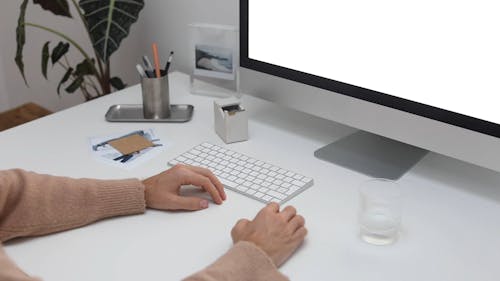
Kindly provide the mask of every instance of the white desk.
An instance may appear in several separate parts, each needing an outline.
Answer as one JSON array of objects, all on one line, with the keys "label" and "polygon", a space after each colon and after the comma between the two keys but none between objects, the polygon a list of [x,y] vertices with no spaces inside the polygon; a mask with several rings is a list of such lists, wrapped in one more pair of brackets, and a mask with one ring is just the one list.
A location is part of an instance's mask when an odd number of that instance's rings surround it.
[{"label": "white desk", "polygon": [[[228,145],[232,149],[301,173],[314,178],[314,186],[290,201],[305,216],[309,233],[305,243],[293,257],[282,267],[282,271],[294,280],[454,280],[500,280],[500,174],[431,153],[401,179],[405,197],[402,238],[395,245],[383,247],[366,244],[357,237],[356,213],[358,200],[357,185],[367,177],[313,158],[313,150],[351,132],[349,128],[250,97],[243,97],[243,103],[250,113],[249,141]],[[48,281],[111,280],[177,280],[208,265],[231,246],[230,229],[240,217],[252,218],[263,204],[228,190],[228,201],[221,206],[211,205],[207,210],[196,212],[165,212],[149,210],[143,215],[110,219],[81,228],[43,237],[14,241],[6,245],[7,252],[23,269]],[[130,177],[145,177],[165,169],[167,161],[203,141],[225,145],[213,131],[213,98],[189,95],[187,75],[176,73],[170,77],[172,103],[189,103],[195,106],[193,120],[184,124],[152,123],[109,123],[104,120],[105,113],[112,104],[136,104],[141,102],[139,85],[103,98],[89,102],[10,130],[0,133],[1,169],[20,167],[38,172],[77,177],[117,178]],[[160,138],[172,144],[158,157],[132,171],[111,167],[96,161],[89,153],[88,137],[128,131],[152,127]]]}]

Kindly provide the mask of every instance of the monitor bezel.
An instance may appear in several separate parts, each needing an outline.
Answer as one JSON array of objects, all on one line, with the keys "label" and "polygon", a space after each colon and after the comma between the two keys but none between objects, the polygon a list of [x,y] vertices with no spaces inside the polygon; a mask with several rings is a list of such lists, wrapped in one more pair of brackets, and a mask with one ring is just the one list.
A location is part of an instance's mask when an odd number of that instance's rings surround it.
[{"label": "monitor bezel", "polygon": [[454,112],[440,108],[409,100],[361,87],[299,71],[249,58],[248,52],[249,6],[249,0],[240,0],[240,66],[253,70],[294,81],[319,88],[359,99],[406,112],[449,124],[477,132],[495,137],[500,138],[500,124],[495,123]]}]

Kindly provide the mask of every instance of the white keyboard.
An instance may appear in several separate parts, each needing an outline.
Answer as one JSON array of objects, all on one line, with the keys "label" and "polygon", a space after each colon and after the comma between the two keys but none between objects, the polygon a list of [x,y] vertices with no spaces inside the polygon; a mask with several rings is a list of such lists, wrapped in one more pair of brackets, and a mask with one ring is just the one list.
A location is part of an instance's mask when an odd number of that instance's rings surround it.
[{"label": "white keyboard", "polygon": [[282,204],[303,191],[307,188],[313,185],[313,179],[242,154],[219,146],[208,143],[203,143],[176,157],[167,164],[172,166],[179,164],[185,164],[207,168],[211,170],[218,178],[225,187],[236,192],[265,203],[275,202]]}]

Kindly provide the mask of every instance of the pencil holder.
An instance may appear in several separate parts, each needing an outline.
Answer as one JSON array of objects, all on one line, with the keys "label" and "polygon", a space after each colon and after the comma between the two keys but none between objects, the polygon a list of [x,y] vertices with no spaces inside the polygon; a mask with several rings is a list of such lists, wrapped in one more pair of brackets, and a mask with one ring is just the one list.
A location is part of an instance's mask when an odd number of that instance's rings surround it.
[{"label": "pencil holder", "polygon": [[143,114],[145,119],[157,119],[168,118],[170,115],[169,88],[168,76],[166,72],[162,70],[161,77],[157,78],[153,78],[141,77],[141,83],[143,106]]}]

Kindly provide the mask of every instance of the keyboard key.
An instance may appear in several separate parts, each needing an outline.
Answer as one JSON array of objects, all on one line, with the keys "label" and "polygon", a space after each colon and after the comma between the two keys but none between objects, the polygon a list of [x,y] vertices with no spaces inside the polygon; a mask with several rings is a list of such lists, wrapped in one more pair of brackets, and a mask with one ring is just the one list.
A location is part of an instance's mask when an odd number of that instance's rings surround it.
[{"label": "keyboard key", "polygon": [[256,192],[254,195],[255,197],[260,198],[264,196],[264,194],[260,192]]},{"label": "keyboard key", "polygon": [[286,195],[283,194],[275,191],[274,190],[270,190],[266,193],[278,199],[282,200],[286,198]]},{"label": "keyboard key", "polygon": [[302,187],[307,183],[305,183],[299,180],[294,180],[292,183],[297,186]]},{"label": "keyboard key", "polygon": [[240,191],[244,192],[248,190],[248,187],[241,186],[237,186],[236,189]]},{"label": "keyboard key", "polygon": [[196,149],[193,149],[188,152],[191,153],[193,155],[198,156],[201,152],[200,151]]},{"label": "keyboard key", "polygon": [[270,189],[275,190],[279,189],[280,187],[276,185],[272,184],[269,186]]},{"label": "keyboard key", "polygon": [[219,178],[219,180],[224,186],[232,188],[235,188],[239,185],[234,182],[227,180],[223,178]]},{"label": "keyboard key", "polygon": [[269,201],[273,198],[271,196],[267,195],[264,196],[260,199],[262,199],[266,201]]},{"label": "keyboard key", "polygon": [[271,190],[268,189],[270,188],[268,188],[263,187],[258,190],[261,192],[266,193]]}]

